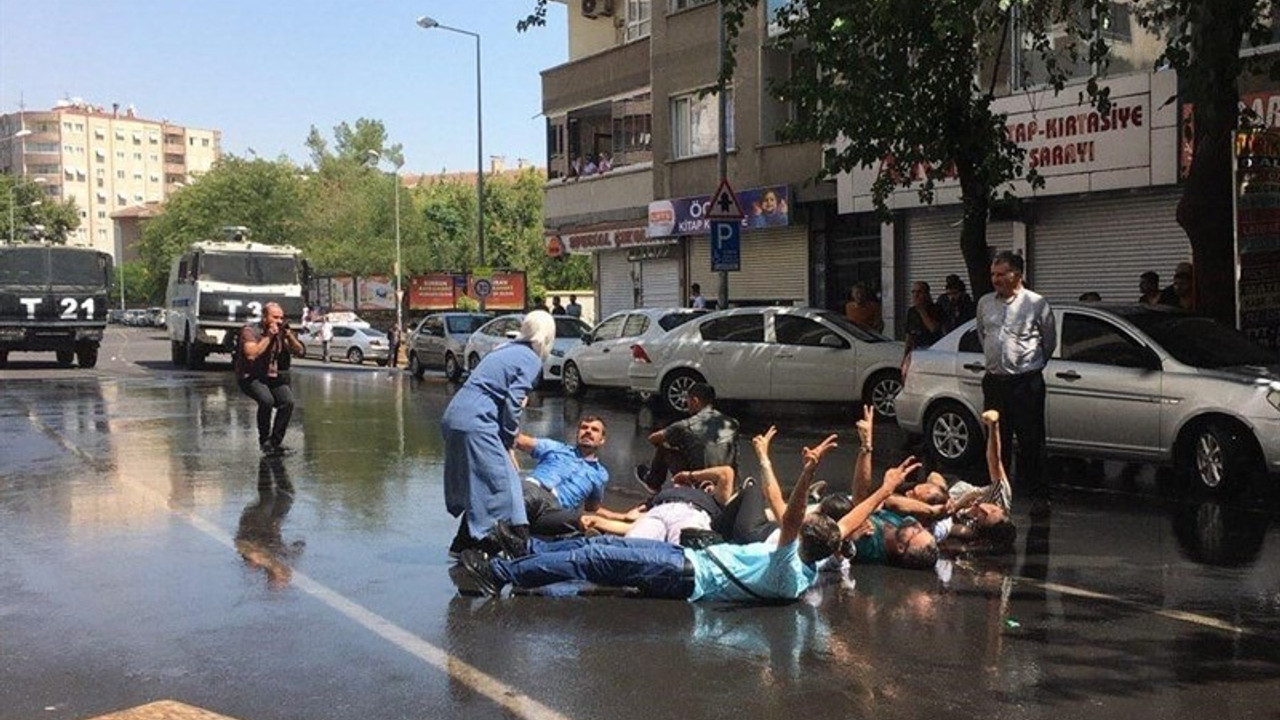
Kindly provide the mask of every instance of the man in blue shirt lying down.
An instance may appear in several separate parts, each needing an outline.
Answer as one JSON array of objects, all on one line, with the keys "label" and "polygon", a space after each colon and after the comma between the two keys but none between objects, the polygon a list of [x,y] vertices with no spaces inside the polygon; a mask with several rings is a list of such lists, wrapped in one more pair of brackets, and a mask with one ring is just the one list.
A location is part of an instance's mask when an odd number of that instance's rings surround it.
[{"label": "man in blue shirt lying down", "polygon": [[[508,551],[515,558],[490,557],[477,550],[464,550],[459,561],[472,588],[464,588],[463,593],[497,596],[506,584],[521,588],[534,588],[565,581],[584,581],[607,587],[634,587],[647,597],[716,601],[777,603],[797,600],[812,584],[819,572],[816,564],[838,551],[843,538],[857,529],[919,464],[912,457],[886,472],[882,487],[837,522],[819,514],[806,515],[807,494],[815,470],[822,457],[836,446],[834,434],[814,448],[803,448],[803,470],[785,506],[777,543],[723,544],[695,550],[659,541],[606,536],[546,542],[534,540]],[[782,498],[776,480],[769,478],[759,485],[767,497],[775,493]]]}]

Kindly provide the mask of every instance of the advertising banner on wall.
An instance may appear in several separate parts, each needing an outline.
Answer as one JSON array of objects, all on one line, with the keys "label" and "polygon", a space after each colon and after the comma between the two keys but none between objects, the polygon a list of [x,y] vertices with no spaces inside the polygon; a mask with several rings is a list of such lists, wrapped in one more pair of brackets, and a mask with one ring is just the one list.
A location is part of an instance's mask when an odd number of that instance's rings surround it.
[{"label": "advertising banner on wall", "polygon": [[425,310],[450,309],[456,307],[455,282],[455,275],[448,273],[434,273],[426,275],[411,277],[409,281],[409,310]]},{"label": "advertising banner on wall", "polygon": [[[707,235],[710,231],[711,195],[700,196],[654,201],[649,206],[648,237],[653,238],[692,235]],[[785,185],[740,190],[735,195],[744,215],[741,225],[743,229],[753,229],[786,226],[790,224],[789,209],[790,203],[789,188]]]},{"label": "advertising banner on wall", "polygon": [[396,302],[393,280],[387,276],[361,276],[358,284],[359,296],[359,310],[395,310]]},{"label": "advertising banner on wall", "polygon": [[1236,159],[1236,247],[1239,270],[1237,286],[1237,314],[1239,328],[1263,347],[1274,349],[1280,348],[1280,129],[1243,131],[1236,134],[1234,147]]},{"label": "advertising banner on wall", "polygon": [[409,281],[409,310],[443,310],[456,308],[459,297],[466,296],[478,301],[480,297],[475,288],[477,281],[487,284],[486,308],[493,310],[523,310],[526,306],[526,278],[524,272],[488,272],[483,277],[466,274],[436,273],[411,277]]},{"label": "advertising banner on wall", "polygon": [[330,279],[330,304],[326,307],[332,311],[356,311],[355,277],[349,276],[335,276]]},{"label": "advertising banner on wall", "polygon": [[521,272],[494,272],[483,278],[474,276],[469,279],[467,290],[468,295],[478,300],[481,294],[476,291],[476,282],[488,282],[487,294],[484,299],[486,308],[493,310],[524,310],[526,301],[525,286],[525,275]]}]

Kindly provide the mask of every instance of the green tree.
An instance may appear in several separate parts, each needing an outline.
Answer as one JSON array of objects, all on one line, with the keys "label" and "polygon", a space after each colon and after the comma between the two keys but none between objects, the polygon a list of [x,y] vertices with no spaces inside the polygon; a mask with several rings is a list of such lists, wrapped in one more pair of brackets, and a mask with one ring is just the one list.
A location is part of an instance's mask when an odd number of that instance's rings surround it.
[{"label": "green tree", "polygon": [[248,160],[234,156],[224,156],[197,182],[174,193],[166,202],[164,213],[146,224],[139,245],[139,254],[147,270],[146,277],[152,285],[151,292],[163,295],[171,261],[189,244],[196,241],[222,239],[221,228],[239,224],[250,228],[252,241],[268,244],[289,244],[305,246],[301,200],[303,182],[299,169],[287,160],[268,161],[262,159]]},{"label": "green tree", "polygon": [[1193,104],[1194,153],[1178,208],[1178,221],[1187,233],[1192,249],[1200,311],[1226,323],[1235,325],[1233,195],[1234,189],[1231,149],[1232,132],[1239,126],[1239,78],[1250,73],[1267,73],[1274,79],[1280,72],[1276,55],[1241,57],[1241,49],[1271,43],[1276,5],[1269,0],[1138,0],[1136,14],[1142,24],[1166,37],[1166,48],[1156,64],[1177,69],[1182,101]]},{"label": "green tree", "polygon": [[110,303],[114,306],[120,305],[120,293],[122,284],[126,304],[137,306],[152,306],[162,304],[165,285],[167,281],[167,272],[164,279],[158,282],[151,278],[149,268],[142,260],[133,260],[115,267],[113,281],[110,291]]},{"label": "green tree", "polygon": [[[13,242],[34,239],[47,239],[57,243],[64,243],[70,233],[79,227],[80,221],[79,209],[73,200],[56,201],[46,194],[41,185],[24,178],[18,178],[12,175],[0,175],[0,223],[4,223],[0,235]],[[34,228],[43,228],[38,233]]]}]

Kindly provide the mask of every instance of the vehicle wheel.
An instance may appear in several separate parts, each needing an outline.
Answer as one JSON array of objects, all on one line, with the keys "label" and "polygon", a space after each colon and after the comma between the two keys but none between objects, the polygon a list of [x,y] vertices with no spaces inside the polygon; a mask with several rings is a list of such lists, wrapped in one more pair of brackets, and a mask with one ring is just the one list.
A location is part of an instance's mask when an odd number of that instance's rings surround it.
[{"label": "vehicle wheel", "polygon": [[454,382],[459,381],[463,373],[462,367],[453,353],[446,353],[444,361],[444,369],[446,377],[449,381]]},{"label": "vehicle wheel", "polygon": [[467,366],[468,372],[474,371],[480,362],[480,358],[478,354],[474,353],[468,356],[467,362]]},{"label": "vehicle wheel", "polygon": [[171,341],[171,363],[176,367],[180,367],[184,364],[185,358],[185,350],[181,342],[175,341]]},{"label": "vehicle wheel", "polygon": [[963,406],[953,402],[946,402],[938,405],[930,410],[924,426],[924,438],[927,451],[946,469],[953,470],[967,467],[975,463],[984,451],[985,436],[979,422]]},{"label": "vehicle wheel", "polygon": [[562,384],[565,395],[574,398],[580,398],[585,392],[586,388],[581,377],[580,372],[575,363],[569,362],[564,365],[562,375]]},{"label": "vehicle wheel", "polygon": [[902,381],[900,373],[895,370],[883,370],[872,375],[866,385],[863,395],[863,402],[874,407],[878,417],[889,419],[896,418],[895,402],[897,394],[902,390]]},{"label": "vehicle wheel", "polygon": [[56,352],[56,360],[59,365],[65,367],[69,367],[73,362],[75,358],[75,352],[71,350],[61,350]]},{"label": "vehicle wheel", "polygon": [[99,347],[95,344],[85,344],[79,346],[75,352],[79,368],[88,369],[95,367],[98,359]]},{"label": "vehicle wheel", "polygon": [[1199,423],[1185,433],[1183,451],[1180,455],[1183,460],[1182,467],[1197,486],[1210,492],[1221,493],[1240,489],[1245,485],[1253,453],[1246,439],[1246,430],[1226,422],[1208,421]]},{"label": "vehicle wheel", "polygon": [[357,347],[351,347],[347,354],[347,359],[354,364],[362,364],[364,359],[362,351]]},{"label": "vehicle wheel", "polygon": [[416,379],[421,380],[423,376],[425,368],[422,365],[417,353],[411,351],[408,360],[408,369],[411,375]]},{"label": "vehicle wheel", "polygon": [[685,413],[688,409],[688,391],[694,384],[706,382],[704,378],[696,372],[685,370],[679,370],[671,373],[662,381],[660,397],[662,406],[667,410],[679,413]]},{"label": "vehicle wheel", "polygon": [[200,370],[204,368],[205,353],[199,343],[189,339],[188,335],[188,339],[185,343],[186,351],[186,366],[192,370]]}]

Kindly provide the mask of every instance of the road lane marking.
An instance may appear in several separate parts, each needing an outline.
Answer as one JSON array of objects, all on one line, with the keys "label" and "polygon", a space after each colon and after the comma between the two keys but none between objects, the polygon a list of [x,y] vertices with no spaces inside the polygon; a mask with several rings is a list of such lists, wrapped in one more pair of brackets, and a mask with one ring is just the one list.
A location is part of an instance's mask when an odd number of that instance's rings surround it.
[{"label": "road lane marking", "polygon": [[1032,585],[1048,591],[1067,596],[1109,602],[1159,616],[1178,621],[1196,624],[1226,632],[1241,635],[1255,636],[1260,635],[1256,631],[1215,618],[1190,612],[1168,609],[1108,594],[1060,584],[1036,580],[1014,575],[1015,582],[1025,585]]},{"label": "road lane marking", "polygon": [[[423,639],[306,575],[294,569],[291,584],[367,630],[449,676],[500,706],[515,716],[529,720],[572,720],[568,717],[468,663]],[[30,422],[39,430],[55,439],[60,445],[95,469],[102,470],[110,466],[86,452],[57,430],[40,419],[32,406],[28,404],[27,413]],[[237,553],[232,536],[210,521],[191,512],[170,508],[170,512],[216,542]],[[167,499],[142,482],[121,477],[122,483],[145,495],[158,498],[158,507],[168,507]]]}]

